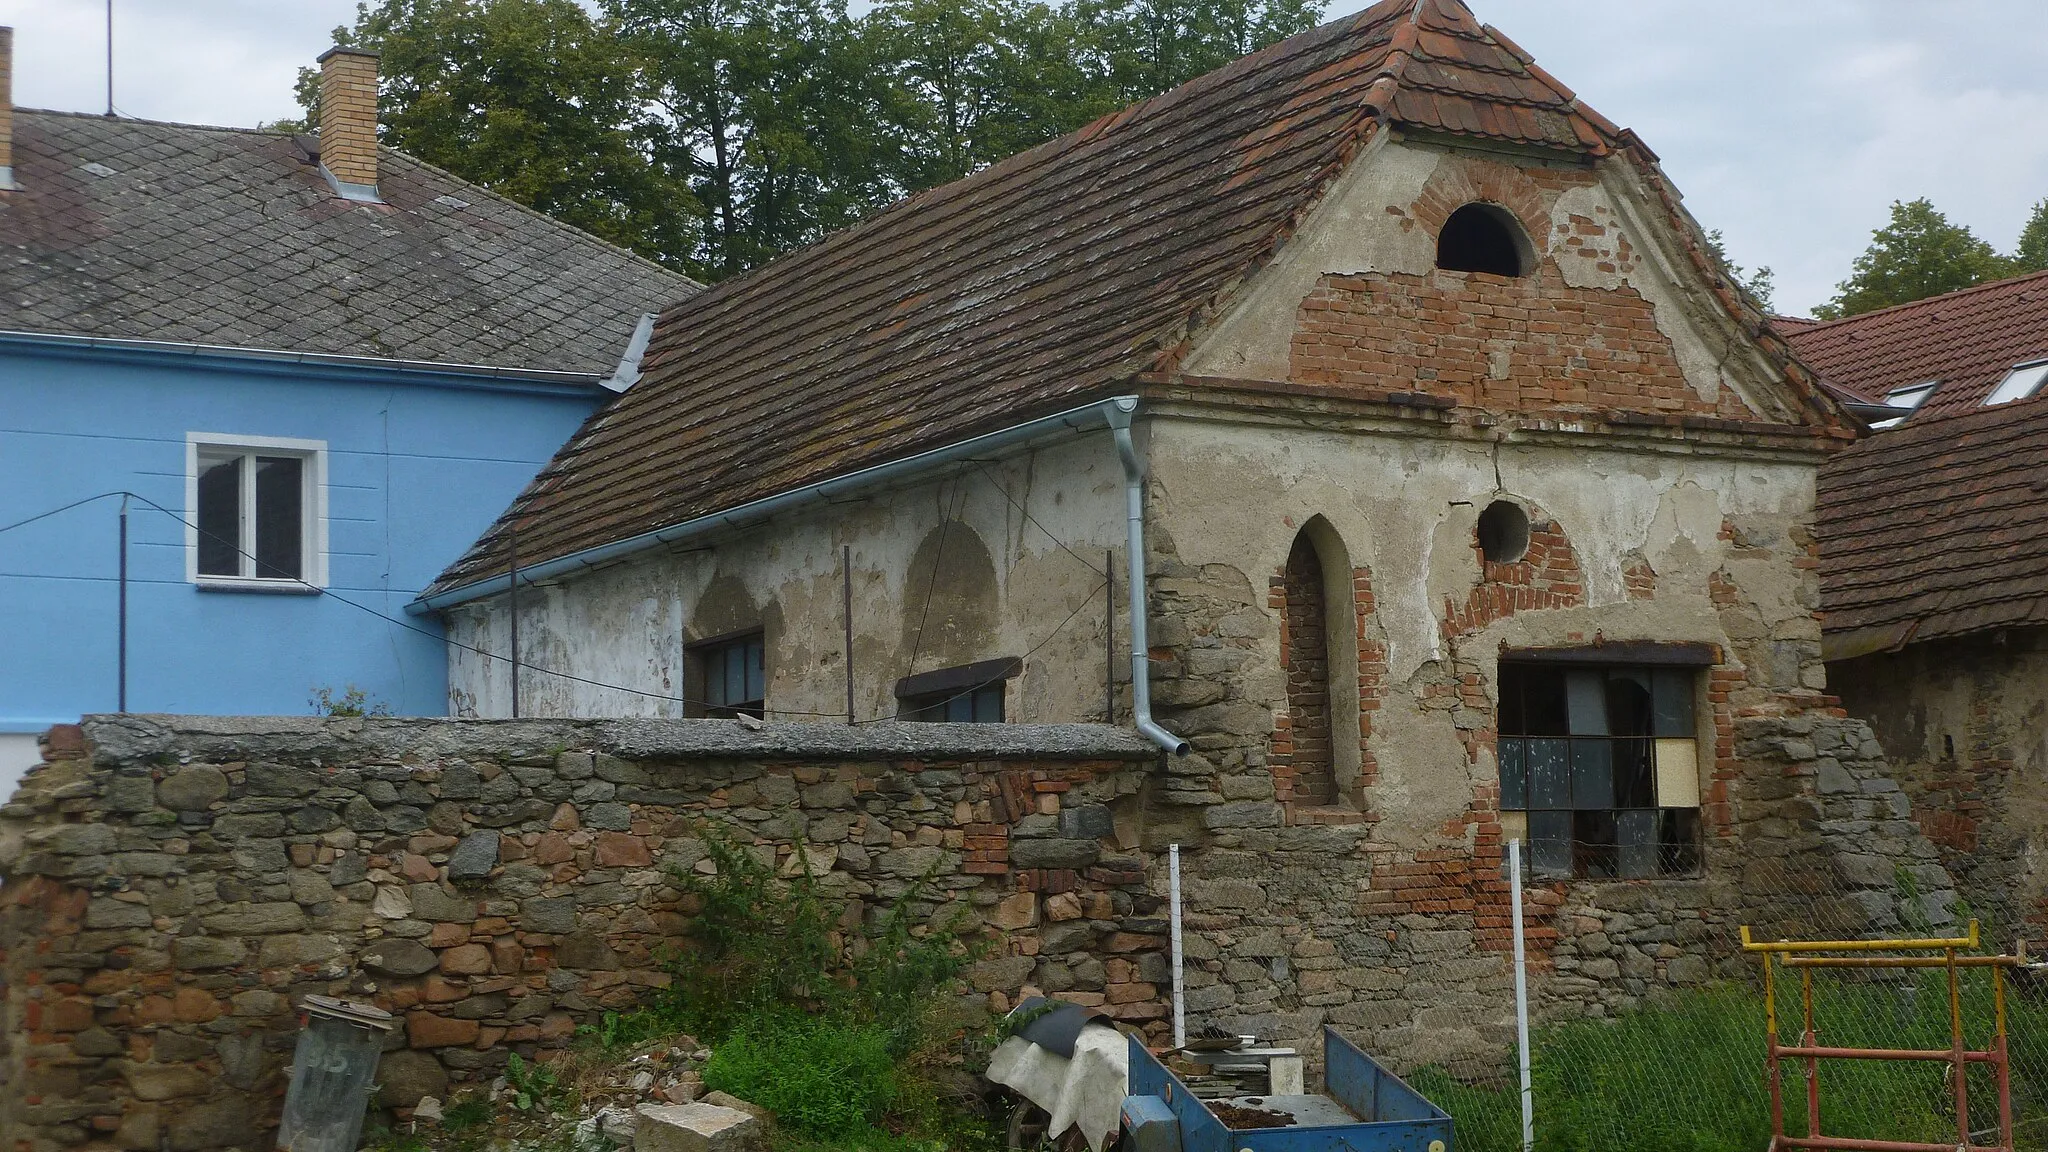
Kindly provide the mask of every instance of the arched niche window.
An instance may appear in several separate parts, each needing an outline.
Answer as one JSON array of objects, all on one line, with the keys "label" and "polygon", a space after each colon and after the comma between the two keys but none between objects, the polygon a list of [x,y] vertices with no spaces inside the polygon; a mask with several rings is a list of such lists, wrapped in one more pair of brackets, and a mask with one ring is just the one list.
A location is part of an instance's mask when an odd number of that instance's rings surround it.
[{"label": "arched niche window", "polygon": [[1476,202],[1462,206],[1452,213],[1438,234],[1437,268],[1453,271],[1486,273],[1508,277],[1521,277],[1533,270],[1535,263],[1533,246],[1514,214],[1496,205]]},{"label": "arched niche window", "polygon": [[[1360,761],[1360,740],[1356,634],[1350,563],[1341,539],[1325,519],[1317,517],[1304,526],[1293,543],[1282,576],[1285,618],[1283,660],[1289,721],[1289,750],[1280,765],[1289,770],[1293,802],[1313,805],[1334,804],[1357,778]],[[1352,691],[1334,691],[1344,685]]]}]

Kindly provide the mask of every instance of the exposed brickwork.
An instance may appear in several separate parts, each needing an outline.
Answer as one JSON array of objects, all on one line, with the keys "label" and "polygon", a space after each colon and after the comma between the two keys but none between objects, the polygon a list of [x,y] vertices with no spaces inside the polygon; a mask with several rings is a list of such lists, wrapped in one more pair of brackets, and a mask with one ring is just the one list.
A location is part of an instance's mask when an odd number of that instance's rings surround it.
[{"label": "exposed brickwork", "polygon": [[[12,76],[13,32],[12,27],[0,27],[0,169],[12,168],[13,162],[13,138],[14,120],[11,81]],[[0,182],[0,188],[5,188],[5,182]]]},{"label": "exposed brickwork", "polygon": [[1570,288],[1554,263],[1546,261],[1528,277],[1510,278],[1481,273],[1326,276],[1303,302],[1293,342],[1290,377],[1301,383],[1347,389],[1415,392],[1448,397],[1468,405],[1503,410],[1638,411],[1754,419],[1756,414],[1725,388],[1715,400],[1704,400],[1684,377],[1668,337],[1657,329],[1651,304],[1632,288]]},{"label": "exposed brickwork", "polygon": [[319,124],[321,165],[339,182],[375,186],[378,180],[377,125],[377,55],[352,49],[334,49],[322,57],[321,64]]},{"label": "exposed brickwork", "polygon": [[1509,563],[1487,561],[1475,531],[1470,546],[1482,576],[1460,605],[1447,598],[1439,624],[1446,638],[1473,635],[1497,621],[1518,612],[1576,607],[1584,601],[1584,577],[1568,536],[1558,524],[1531,508],[1528,549],[1520,560]]},{"label": "exposed brickwork", "polygon": [[1328,606],[1321,559],[1306,534],[1298,536],[1278,581],[1276,606],[1280,611],[1281,642],[1288,708],[1275,735],[1271,767],[1277,800],[1323,806],[1335,800],[1337,792],[1331,740],[1331,674],[1327,618]]}]

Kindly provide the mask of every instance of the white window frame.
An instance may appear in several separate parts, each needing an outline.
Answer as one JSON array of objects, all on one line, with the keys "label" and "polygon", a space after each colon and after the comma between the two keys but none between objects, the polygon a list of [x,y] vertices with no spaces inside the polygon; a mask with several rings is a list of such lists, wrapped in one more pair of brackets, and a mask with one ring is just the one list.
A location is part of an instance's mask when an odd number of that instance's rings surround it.
[{"label": "white window frame", "polygon": [[[328,584],[327,441],[320,440],[213,433],[189,432],[186,437],[185,484],[185,539],[187,581],[203,588],[277,592],[311,592]],[[202,452],[299,457],[307,462],[302,471],[301,523],[304,570],[301,579],[201,574],[198,569],[199,461]],[[244,485],[244,524],[253,523],[246,503],[254,500],[253,485]],[[244,557],[245,569],[254,563]]]},{"label": "white window frame", "polygon": [[1983,402],[1982,406],[1990,407],[2032,398],[2042,391],[2044,384],[2048,384],[2048,360],[2037,359],[2018,364],[2006,374]]}]

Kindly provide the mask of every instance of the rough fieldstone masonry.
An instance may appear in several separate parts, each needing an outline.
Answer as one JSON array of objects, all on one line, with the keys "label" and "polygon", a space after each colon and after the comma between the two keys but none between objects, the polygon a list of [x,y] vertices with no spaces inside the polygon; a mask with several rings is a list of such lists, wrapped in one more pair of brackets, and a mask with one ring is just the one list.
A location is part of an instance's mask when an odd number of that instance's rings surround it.
[{"label": "rough fieldstone masonry", "polygon": [[[1469,851],[1402,852],[1360,822],[1286,823],[1279,805],[1226,778],[1209,805],[1175,800],[1191,782],[1128,732],[1097,726],[774,726],[757,733],[727,721],[299,720],[98,716],[45,737],[46,761],[0,813],[0,1126],[6,1151],[261,1149],[278,1115],[300,998],[313,992],[369,998],[401,1017],[379,1073],[382,1106],[399,1108],[497,1074],[512,1051],[543,1060],[605,1011],[626,1008],[666,979],[659,962],[689,910],[669,871],[709,868],[701,832],[709,819],[773,855],[786,876],[809,868],[855,929],[927,875],[935,903],[963,909],[1003,942],[969,977],[994,1011],[1035,990],[1097,1006],[1163,1040],[1170,1006],[1163,847],[1185,843],[1189,1017],[1304,1045],[1320,1024],[1335,1024],[1405,1067],[1438,1061],[1477,1075],[1495,1068],[1509,1036],[1506,900],[1493,833]],[[1728,942],[1736,922],[1802,922],[1821,898],[1877,927],[1898,923],[1895,872],[1914,869],[1927,915],[1945,910],[1946,880],[1859,724],[1803,717],[1738,721],[1736,754],[1774,769],[1730,794],[1737,827],[1697,879],[1534,885],[1529,903],[1536,990],[1543,1015],[1606,1013],[1655,991],[1743,971]]]}]

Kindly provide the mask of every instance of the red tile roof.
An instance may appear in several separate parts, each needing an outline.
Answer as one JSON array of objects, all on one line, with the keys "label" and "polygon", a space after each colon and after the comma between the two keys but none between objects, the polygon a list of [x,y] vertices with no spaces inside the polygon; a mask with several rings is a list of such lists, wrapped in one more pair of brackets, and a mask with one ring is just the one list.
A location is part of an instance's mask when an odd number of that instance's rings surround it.
[{"label": "red tile roof", "polygon": [[1124,391],[1144,372],[1172,371],[1194,332],[1281,247],[1331,182],[1383,122],[1529,145],[1589,160],[1618,150],[1655,164],[1638,141],[1586,107],[1499,33],[1479,25],[1458,0],[1384,0],[1361,13],[1306,32],[964,179],[912,196],[865,221],[669,309],[658,326],[639,384],[590,421],[434,590],[465,586],[504,571],[514,525],[522,564],[570,555]]},{"label": "red tile roof", "polygon": [[1941,384],[1913,418],[1918,420],[1977,408],[2015,365],[2048,356],[2048,271],[1969,288],[1832,322],[1777,326],[1801,358],[1835,388],[1871,402],[1883,403],[1888,390],[1939,380]]},{"label": "red tile roof", "polygon": [[1911,421],[1899,429],[1868,438],[1822,466],[1818,512],[1826,644],[1830,659],[1847,658],[1908,643],[2016,626],[2048,624],[2048,396],[1995,407]]}]

